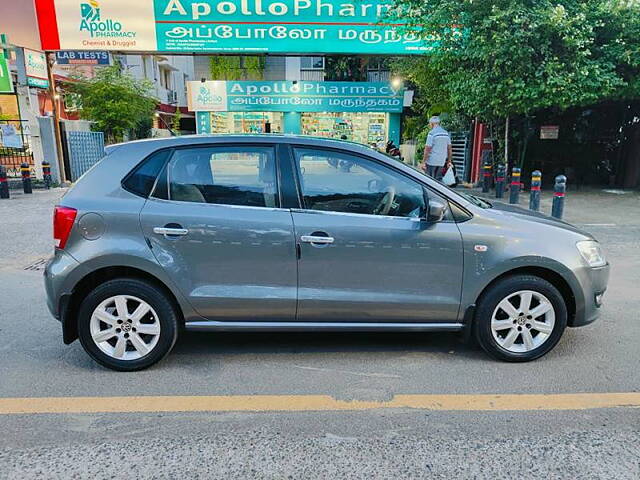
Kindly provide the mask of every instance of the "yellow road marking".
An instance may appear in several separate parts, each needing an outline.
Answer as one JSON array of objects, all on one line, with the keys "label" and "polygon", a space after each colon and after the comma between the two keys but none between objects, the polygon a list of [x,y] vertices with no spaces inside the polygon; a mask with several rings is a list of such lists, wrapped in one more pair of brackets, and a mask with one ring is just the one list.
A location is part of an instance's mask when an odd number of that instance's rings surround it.
[{"label": "yellow road marking", "polygon": [[622,393],[531,394],[447,395],[416,394],[412,395],[397,395],[388,401],[349,401],[339,400],[327,395],[243,395],[221,396],[136,396],[114,397],[64,397],[0,398],[0,415],[22,414],[95,413],[187,412],[262,412],[357,411],[380,409],[413,409],[455,411],[530,411],[573,410],[625,407],[640,407],[640,392]]}]

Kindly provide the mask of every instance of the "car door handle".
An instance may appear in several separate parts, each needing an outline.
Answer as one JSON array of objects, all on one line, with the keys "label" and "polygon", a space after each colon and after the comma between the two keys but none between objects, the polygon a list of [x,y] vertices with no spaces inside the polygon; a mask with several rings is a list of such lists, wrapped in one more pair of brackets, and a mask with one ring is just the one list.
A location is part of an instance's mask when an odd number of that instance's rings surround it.
[{"label": "car door handle", "polygon": [[187,229],[181,228],[157,227],[153,227],[153,233],[161,235],[182,236],[186,235],[190,232]]},{"label": "car door handle", "polygon": [[324,236],[304,235],[300,237],[301,242],[307,243],[318,244],[330,244],[334,243],[334,238],[332,237]]}]

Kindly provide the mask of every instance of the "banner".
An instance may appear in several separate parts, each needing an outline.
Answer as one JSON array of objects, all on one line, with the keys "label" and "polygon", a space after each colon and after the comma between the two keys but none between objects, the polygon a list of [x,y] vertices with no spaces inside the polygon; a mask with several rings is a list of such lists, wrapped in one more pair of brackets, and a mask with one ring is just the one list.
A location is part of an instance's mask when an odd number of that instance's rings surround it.
[{"label": "banner", "polygon": [[293,54],[326,53],[393,55],[428,53],[433,47],[413,32],[405,29],[403,23],[389,20],[387,16],[394,2],[389,0],[136,0],[35,0],[43,50],[81,50],[156,51],[170,53],[289,53]]},{"label": "banner", "polygon": [[193,81],[187,83],[188,107],[190,111],[227,111],[231,112],[246,111],[319,112],[403,112],[404,88],[395,89],[391,84],[382,82],[346,82],[278,81],[209,81],[203,82]]},{"label": "banner", "polygon": [[25,72],[27,79],[27,83],[29,86],[41,88],[48,88],[49,84],[47,65],[47,59],[45,53],[24,48],[24,56]]},{"label": "banner", "polygon": [[14,91],[13,87],[13,83],[7,60],[4,55],[1,49],[0,52],[0,93],[11,93]]}]

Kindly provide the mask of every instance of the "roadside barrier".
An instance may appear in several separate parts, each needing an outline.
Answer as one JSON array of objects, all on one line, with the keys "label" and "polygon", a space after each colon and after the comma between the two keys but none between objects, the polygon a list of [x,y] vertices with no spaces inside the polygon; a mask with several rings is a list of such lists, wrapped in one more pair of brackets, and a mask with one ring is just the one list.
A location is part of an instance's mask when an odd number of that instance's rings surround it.
[{"label": "roadside barrier", "polygon": [[563,175],[559,175],[555,178],[554,193],[551,215],[556,218],[561,219],[563,215],[566,190],[567,177]]},{"label": "roadside barrier", "polygon": [[539,170],[535,170],[532,174],[531,183],[530,198],[529,205],[529,209],[535,211],[539,211],[540,209],[541,180],[541,176],[542,174]]},{"label": "roadside barrier", "polygon": [[25,194],[32,194],[32,189],[30,169],[29,165],[26,163],[22,163],[21,166],[22,181],[23,185],[23,190]]},{"label": "roadside barrier", "polygon": [[44,184],[46,189],[50,189],[52,181],[51,176],[51,166],[49,162],[45,160],[42,163],[43,178]]},{"label": "roadside barrier", "polygon": [[496,185],[495,190],[496,198],[502,199],[504,195],[504,187],[506,171],[506,164],[500,163],[497,167]]},{"label": "roadside barrier", "polygon": [[10,197],[8,184],[7,177],[6,169],[4,166],[0,165],[0,199],[9,199]]},{"label": "roadside barrier", "polygon": [[520,179],[521,181],[521,169],[515,166],[512,170],[512,174],[510,186],[510,197],[509,204],[519,204],[519,196],[521,184]]},{"label": "roadside barrier", "polygon": [[492,157],[489,155],[485,155],[483,163],[483,181],[482,192],[487,194],[490,190],[492,177]]}]

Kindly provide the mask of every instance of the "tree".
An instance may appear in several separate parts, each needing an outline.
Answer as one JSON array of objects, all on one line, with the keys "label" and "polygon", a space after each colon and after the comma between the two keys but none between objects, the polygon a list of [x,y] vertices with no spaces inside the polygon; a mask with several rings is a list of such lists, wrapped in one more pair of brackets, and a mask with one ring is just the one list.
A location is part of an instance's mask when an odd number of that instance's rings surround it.
[{"label": "tree", "polygon": [[148,125],[152,118],[158,101],[152,97],[152,84],[146,80],[137,80],[129,74],[122,72],[118,65],[98,69],[95,77],[88,79],[80,77],[69,83],[67,90],[80,95],[82,107],[79,112],[82,118],[93,121],[96,129],[104,132],[106,138],[110,141],[121,141],[125,133],[137,130],[144,130],[143,126]]},{"label": "tree", "polygon": [[562,109],[593,104],[607,100],[629,101],[640,98],[640,5],[634,0],[473,0],[395,0],[394,15],[407,21],[410,28],[419,29],[423,35],[438,42],[438,47],[431,53],[422,57],[404,60],[397,66],[418,85],[430,102],[449,105],[452,109],[489,121],[503,120],[512,115],[528,116],[539,110],[552,107]]}]

